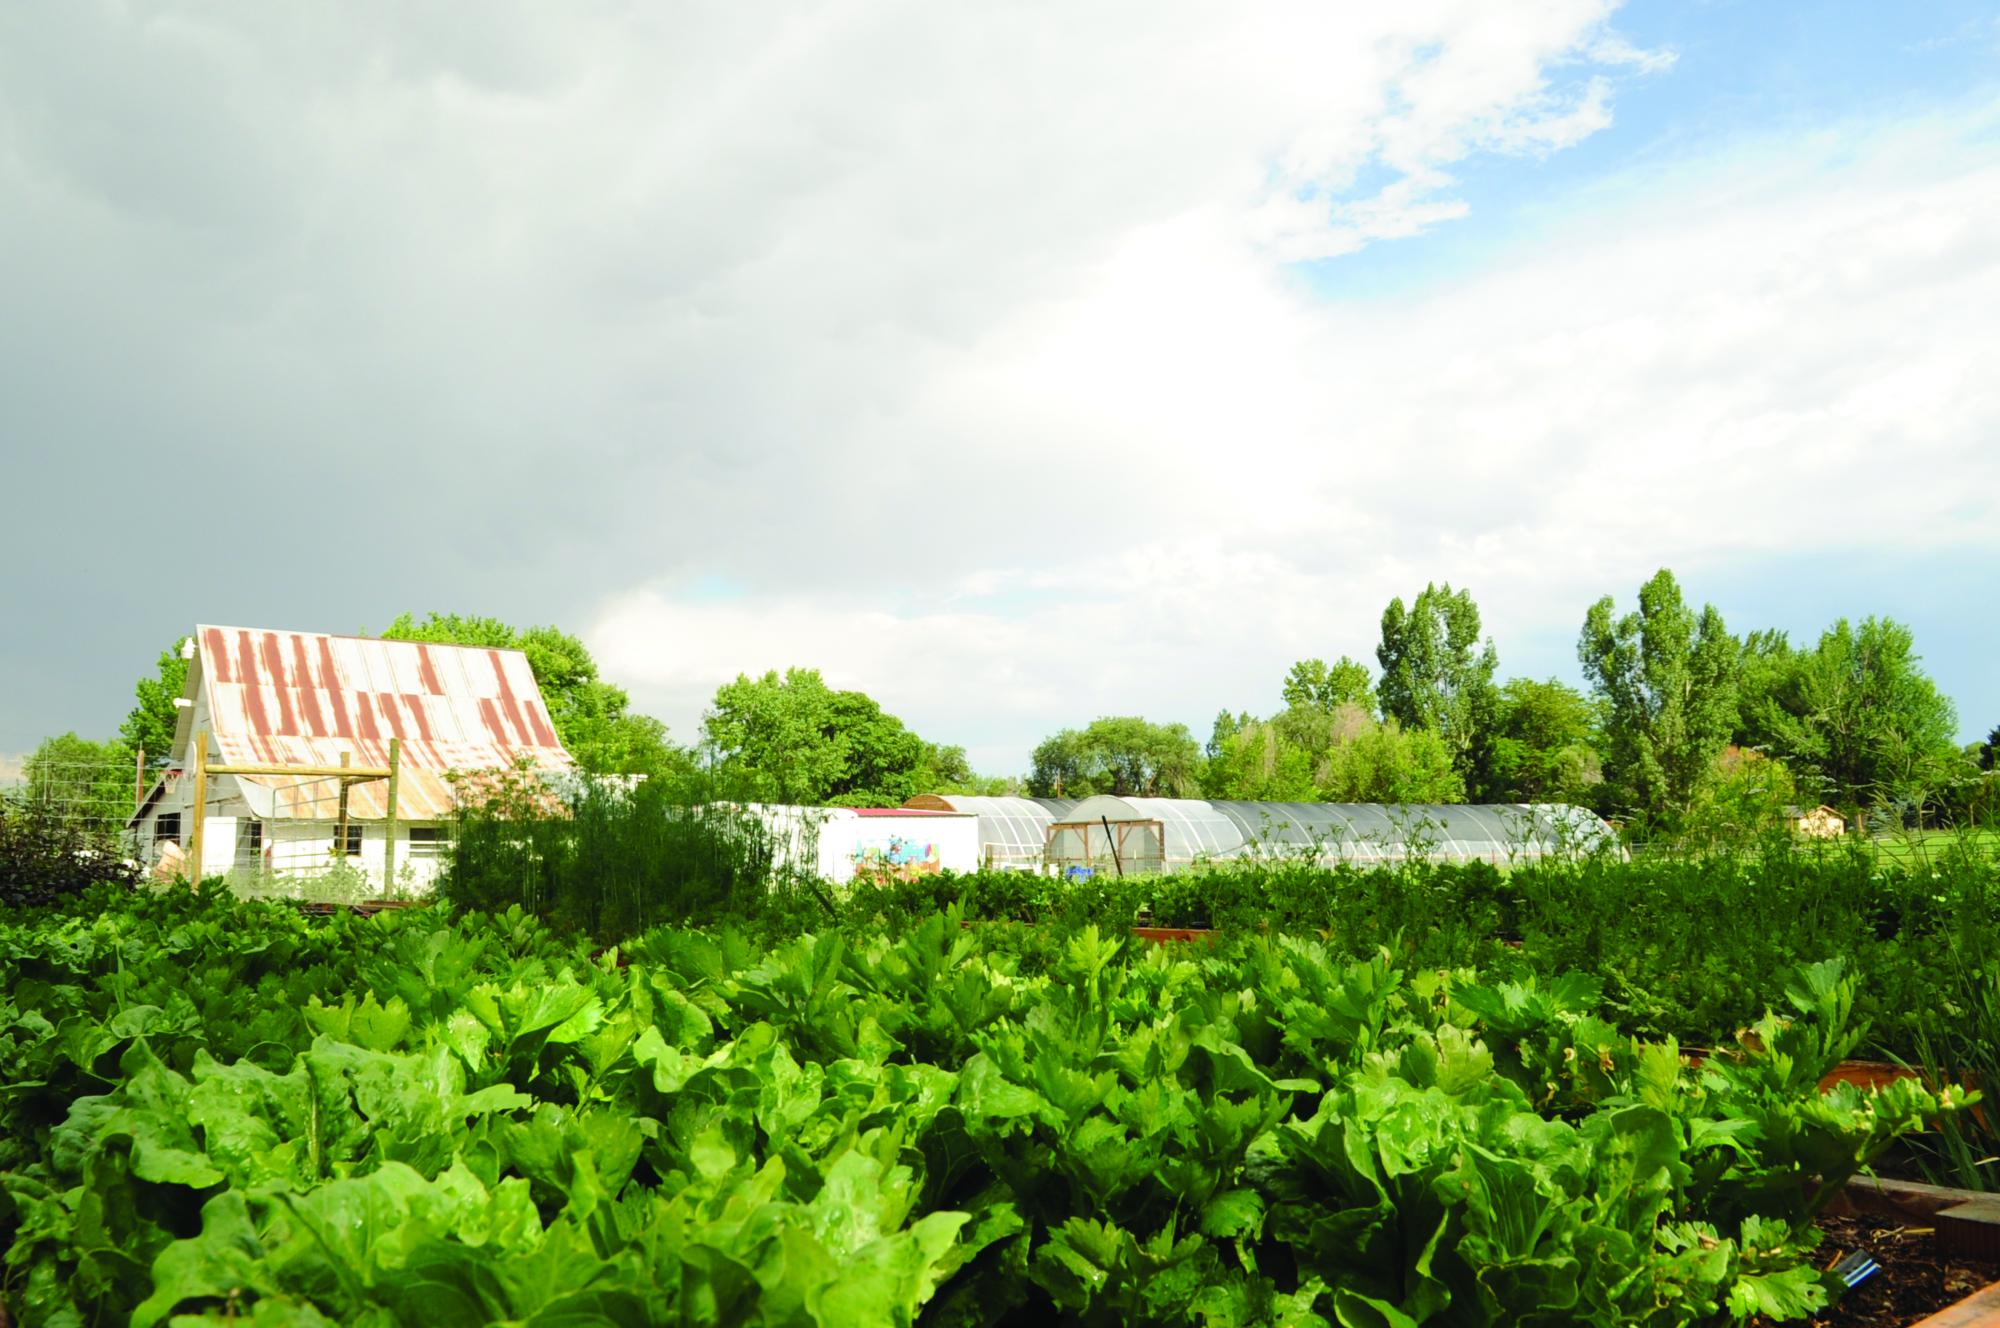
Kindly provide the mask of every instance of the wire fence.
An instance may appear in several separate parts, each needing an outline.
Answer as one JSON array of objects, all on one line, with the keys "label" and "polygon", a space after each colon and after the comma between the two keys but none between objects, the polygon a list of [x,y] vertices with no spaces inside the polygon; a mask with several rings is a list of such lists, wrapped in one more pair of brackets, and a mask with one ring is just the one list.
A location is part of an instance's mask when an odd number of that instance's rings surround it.
[{"label": "wire fence", "polygon": [[45,821],[77,831],[93,841],[120,842],[126,837],[128,823],[137,808],[141,775],[135,764],[122,758],[88,759],[52,758],[37,754],[26,759],[17,773],[0,783],[0,798],[9,808],[30,812]]}]

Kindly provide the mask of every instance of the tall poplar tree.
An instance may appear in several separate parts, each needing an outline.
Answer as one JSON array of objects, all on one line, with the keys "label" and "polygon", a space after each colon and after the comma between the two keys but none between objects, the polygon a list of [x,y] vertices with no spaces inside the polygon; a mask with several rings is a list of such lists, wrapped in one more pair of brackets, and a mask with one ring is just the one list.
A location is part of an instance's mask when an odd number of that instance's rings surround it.
[{"label": "tall poplar tree", "polygon": [[1712,604],[1696,612],[1687,605],[1673,573],[1663,568],[1640,589],[1638,610],[1617,619],[1611,595],[1591,606],[1579,635],[1578,656],[1593,691],[1607,703],[1605,775],[1616,801],[1629,811],[1672,817],[1685,812],[1731,735],[1736,719],[1736,677],[1740,649]]},{"label": "tall poplar tree", "polygon": [[1428,584],[1406,610],[1400,597],[1393,599],[1383,614],[1377,657],[1383,673],[1377,689],[1384,718],[1396,720],[1403,729],[1429,731],[1442,739],[1467,786],[1477,788],[1482,744],[1490,727],[1496,698],[1494,679],[1498,658],[1490,638],[1481,643],[1481,615],[1468,590],[1455,591],[1448,585]]}]

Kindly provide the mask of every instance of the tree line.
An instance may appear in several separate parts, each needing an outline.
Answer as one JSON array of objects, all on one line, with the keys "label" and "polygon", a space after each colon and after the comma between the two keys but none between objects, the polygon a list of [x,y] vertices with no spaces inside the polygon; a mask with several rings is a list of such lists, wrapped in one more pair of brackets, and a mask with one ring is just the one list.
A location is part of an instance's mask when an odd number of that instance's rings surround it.
[{"label": "tree line", "polygon": [[[1765,629],[1735,637],[1712,604],[1693,608],[1669,570],[1647,580],[1628,612],[1607,595],[1588,608],[1576,641],[1584,688],[1553,679],[1500,678],[1498,655],[1470,592],[1439,583],[1384,608],[1373,668],[1352,658],[1299,660],[1282,679],[1276,712],[1221,711],[1204,744],[1184,725],[1116,715],[1055,733],[1037,745],[1025,777],[980,777],[960,747],[927,741],[863,692],[833,688],[810,667],[740,676],[718,688],[693,743],[682,746],[605,678],[580,638],[549,625],[521,629],[489,617],[404,613],[382,631],[385,638],[522,650],[541,688],[559,738],[582,770],[689,782],[711,797],[826,805],[897,805],[916,793],[1015,793],[1072,798],[1101,793],[1267,800],[1413,803],[1570,801],[1647,828],[1770,821],[1784,805],[1829,803],[1853,819],[1934,824],[1990,819],[2000,808],[2000,729],[1967,749],[1956,745],[1957,712],[1923,670],[1909,628],[1884,617],[1837,621],[1809,645]],[[56,783],[108,821],[130,814],[136,752],[161,766],[169,752],[188,665],[176,641],[135,686],[135,703],[116,737],[97,743],[70,733],[46,741],[25,763],[29,791]]]},{"label": "tree line", "polygon": [[1060,732],[1036,748],[1029,788],[1044,797],[1104,793],[1308,801],[1451,802],[1570,802],[1656,830],[1769,822],[1786,806],[1830,804],[1858,823],[1885,816],[1909,825],[1987,820],[2000,810],[2000,727],[1982,743],[1958,747],[1956,709],[1922,668],[1910,629],[1888,618],[1840,619],[1809,645],[1767,629],[1734,637],[1714,605],[1691,606],[1670,570],[1647,580],[1628,612],[1607,595],[1588,608],[1576,642],[1584,689],[1554,679],[1498,678],[1498,654],[1469,591],[1430,583],[1407,606],[1399,596],[1382,613],[1375,672],[1350,657],[1294,663],[1280,689],[1283,708],[1268,716],[1222,711],[1204,746],[1182,725],[1114,717]]}]

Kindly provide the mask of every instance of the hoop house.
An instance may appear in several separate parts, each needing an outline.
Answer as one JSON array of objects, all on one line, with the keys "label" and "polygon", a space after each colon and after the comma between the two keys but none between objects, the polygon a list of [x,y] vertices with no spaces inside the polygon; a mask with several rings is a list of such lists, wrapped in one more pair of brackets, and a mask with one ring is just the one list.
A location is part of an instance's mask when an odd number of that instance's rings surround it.
[{"label": "hoop house", "polygon": [[1411,860],[1521,862],[1556,854],[1589,853],[1616,846],[1610,827],[1586,809],[1559,804],[1477,805],[1402,805],[1259,802],[1100,796],[1082,801],[1048,827],[1046,858],[1055,866],[1117,869],[1128,873],[1173,871],[1201,862],[1267,858],[1364,865],[1397,863]]},{"label": "hoop house", "polygon": [[978,817],[979,861],[984,865],[1003,867],[1039,867],[1044,860],[1049,827],[1076,807],[1078,800],[946,795],[923,795],[909,799],[904,806],[914,809],[968,813]]}]

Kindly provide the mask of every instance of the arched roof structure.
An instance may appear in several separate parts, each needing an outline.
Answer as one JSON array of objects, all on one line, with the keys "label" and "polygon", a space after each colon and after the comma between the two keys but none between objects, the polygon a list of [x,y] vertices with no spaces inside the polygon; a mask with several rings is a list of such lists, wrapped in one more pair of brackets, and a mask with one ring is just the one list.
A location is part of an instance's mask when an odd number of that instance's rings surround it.
[{"label": "arched roof structure", "polygon": [[981,861],[999,864],[1040,864],[1044,858],[1049,826],[1077,806],[1077,800],[953,795],[923,795],[909,799],[904,806],[917,810],[949,811],[973,814],[978,817]]},{"label": "arched roof structure", "polygon": [[[1140,870],[1172,870],[1202,861],[1305,857],[1323,863],[1383,864],[1410,860],[1516,862],[1557,854],[1587,853],[1617,846],[1612,829],[1587,809],[1561,804],[1357,804],[1218,801],[1100,795],[1081,801],[1051,824],[1048,857],[1057,862],[1110,861],[1114,844],[1122,866]],[[1158,833],[1136,831],[1134,826],[1157,824]]]}]

